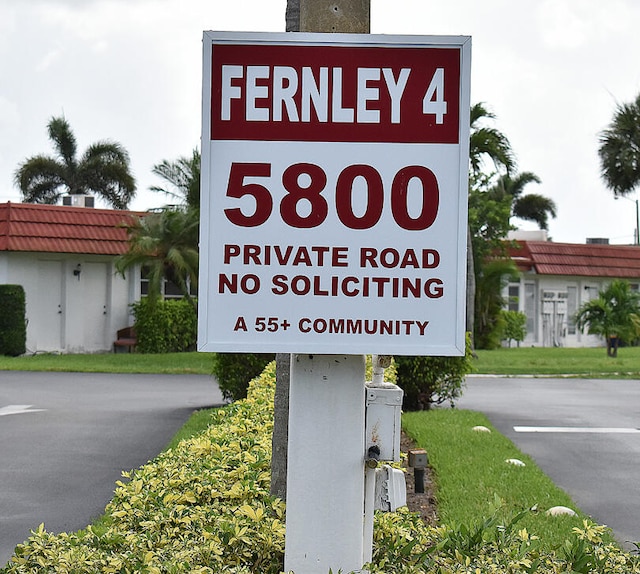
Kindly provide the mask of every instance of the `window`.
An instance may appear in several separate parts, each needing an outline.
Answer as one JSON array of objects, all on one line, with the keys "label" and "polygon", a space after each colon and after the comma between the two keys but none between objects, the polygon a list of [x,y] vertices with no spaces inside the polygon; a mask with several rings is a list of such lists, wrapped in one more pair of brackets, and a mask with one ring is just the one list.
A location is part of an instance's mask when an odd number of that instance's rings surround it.
[{"label": "window", "polygon": [[533,335],[533,340],[537,342],[537,331],[536,327],[537,309],[536,291],[534,283],[525,283],[524,310],[524,312],[527,318],[526,326],[527,334]]},{"label": "window", "polygon": [[598,293],[599,291],[598,287],[592,286],[586,286],[584,287],[585,293],[585,301],[589,301],[594,299],[598,297]]},{"label": "window", "polygon": [[[183,295],[179,286],[165,279],[163,283],[161,296],[165,299],[181,299]],[[140,284],[141,292],[141,296],[144,297],[148,296],[149,292],[149,268],[144,265],[141,269],[141,280]],[[197,288],[191,285],[188,279],[189,293],[192,297],[197,297]]]},{"label": "window", "polygon": [[577,286],[567,286],[567,333],[571,335],[575,335],[576,333],[575,315],[577,311]]},{"label": "window", "polygon": [[508,298],[507,307],[509,311],[519,311],[520,288],[520,284],[510,284],[508,287]]}]

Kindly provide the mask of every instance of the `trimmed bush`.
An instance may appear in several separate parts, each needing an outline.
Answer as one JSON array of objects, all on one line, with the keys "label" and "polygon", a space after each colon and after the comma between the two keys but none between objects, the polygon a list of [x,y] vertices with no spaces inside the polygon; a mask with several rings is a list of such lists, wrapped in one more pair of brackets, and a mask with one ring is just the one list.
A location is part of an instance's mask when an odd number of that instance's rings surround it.
[{"label": "trimmed bush", "polygon": [[197,314],[192,302],[185,299],[175,300],[167,300],[152,302],[146,298],[132,305],[135,319],[135,325],[137,340],[137,350],[142,353],[163,353],[193,351],[196,347],[197,335]]},{"label": "trimmed bush", "polygon": [[527,317],[524,313],[517,311],[502,310],[501,313],[503,320],[504,327],[503,329],[502,338],[508,342],[509,348],[511,344],[512,339],[519,344],[525,339],[527,333],[526,328]]},{"label": "trimmed bush", "polygon": [[226,400],[238,400],[246,398],[249,381],[261,373],[267,364],[275,359],[273,354],[225,353],[216,353],[214,359],[212,373],[217,379],[219,386]]},{"label": "trimmed bush", "polygon": [[0,355],[17,356],[26,353],[26,311],[25,292],[21,285],[6,285],[0,285],[0,308],[2,311],[0,314]]},{"label": "trimmed bush", "polygon": [[472,369],[472,354],[469,334],[466,336],[466,355],[461,357],[417,356],[394,356],[397,372],[397,383],[404,391],[403,409],[407,411],[426,410],[433,404],[440,404],[448,400],[453,405],[456,399],[461,395],[464,378]]}]

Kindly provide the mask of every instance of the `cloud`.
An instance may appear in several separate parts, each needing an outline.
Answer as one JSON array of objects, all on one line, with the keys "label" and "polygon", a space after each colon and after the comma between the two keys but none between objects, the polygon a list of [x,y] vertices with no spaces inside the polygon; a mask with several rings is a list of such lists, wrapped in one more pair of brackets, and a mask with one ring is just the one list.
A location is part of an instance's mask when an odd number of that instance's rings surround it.
[{"label": "cloud", "polygon": [[546,47],[553,49],[574,50],[610,38],[611,33],[622,33],[631,31],[629,26],[639,14],[632,15],[633,10],[629,3],[622,0],[608,0],[604,2],[597,0],[543,0],[537,10],[537,17],[542,39]]}]

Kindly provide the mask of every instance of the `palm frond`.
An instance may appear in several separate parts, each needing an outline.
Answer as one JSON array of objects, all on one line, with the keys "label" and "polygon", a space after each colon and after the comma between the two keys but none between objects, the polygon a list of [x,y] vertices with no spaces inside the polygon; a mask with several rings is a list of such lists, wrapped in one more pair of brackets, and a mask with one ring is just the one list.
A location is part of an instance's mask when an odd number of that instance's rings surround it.
[{"label": "palm frond", "polygon": [[68,186],[66,180],[66,171],[65,166],[53,158],[39,155],[26,160],[17,170],[14,175],[14,182],[21,192],[24,201],[28,203],[55,203]]},{"label": "palm frond", "polygon": [[601,175],[606,185],[613,191],[615,196],[628,194],[640,184],[640,94],[634,102],[618,105],[611,123],[609,127],[601,132],[599,139],[600,145],[598,151],[601,167]]},{"label": "palm frond", "polygon": [[546,230],[548,229],[548,220],[549,216],[556,217],[556,206],[554,201],[547,197],[537,194],[528,194],[521,197],[516,198],[513,205],[513,215],[520,218],[537,223],[540,228]]},{"label": "palm frond", "polygon": [[50,140],[52,141],[57,152],[67,166],[73,168],[76,164],[77,143],[74,135],[67,120],[63,117],[52,117],[48,124],[48,132]]},{"label": "palm frond", "polygon": [[148,189],[155,192],[161,193],[180,200],[189,206],[197,208],[199,205],[201,162],[201,156],[198,149],[193,149],[191,157],[181,157],[174,161],[164,160],[153,167],[152,172],[159,177],[165,180],[170,186],[169,188],[157,186],[152,186]]}]

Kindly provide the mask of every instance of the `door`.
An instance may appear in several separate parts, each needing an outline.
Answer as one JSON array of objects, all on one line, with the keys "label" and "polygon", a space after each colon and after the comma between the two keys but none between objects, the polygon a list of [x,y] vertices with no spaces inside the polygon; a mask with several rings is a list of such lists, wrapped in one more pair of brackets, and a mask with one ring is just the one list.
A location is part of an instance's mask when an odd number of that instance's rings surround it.
[{"label": "door", "polygon": [[84,284],[83,319],[84,325],[83,330],[84,334],[83,347],[88,352],[106,350],[110,348],[111,341],[106,341],[107,329],[108,299],[107,301],[108,285],[107,264],[98,262],[84,262],[83,267],[82,277]]},{"label": "door", "polygon": [[32,335],[36,345],[33,351],[59,351],[63,349],[64,345],[62,333],[64,311],[62,293],[62,261],[48,260],[39,260],[38,265],[38,294],[36,300],[28,302],[29,309],[28,328]]}]

